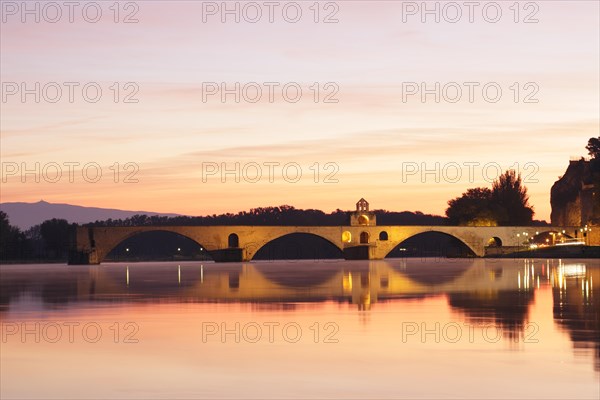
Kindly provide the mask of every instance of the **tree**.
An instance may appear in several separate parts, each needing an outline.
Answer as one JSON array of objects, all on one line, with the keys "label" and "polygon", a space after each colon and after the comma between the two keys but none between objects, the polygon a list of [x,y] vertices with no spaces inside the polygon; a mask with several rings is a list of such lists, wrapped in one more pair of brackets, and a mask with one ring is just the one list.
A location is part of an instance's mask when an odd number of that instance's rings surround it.
[{"label": "tree", "polygon": [[31,227],[24,232],[26,238],[28,242],[28,248],[30,257],[38,259],[42,259],[46,257],[45,244],[41,234],[41,224],[38,224]]},{"label": "tree", "polygon": [[4,212],[0,211],[0,260],[6,260],[11,259],[24,258],[27,245],[25,235],[21,232],[19,228],[11,225],[10,224],[7,214]]},{"label": "tree", "polygon": [[497,222],[493,214],[491,200],[492,202],[492,191],[487,188],[474,188],[468,190],[459,197],[448,201],[449,208],[445,211],[451,225],[464,225],[487,226],[496,226]]},{"label": "tree", "polygon": [[469,189],[459,197],[449,201],[446,212],[450,225],[494,226],[499,225],[531,225],[534,212],[530,205],[527,190],[522,184],[521,176],[511,170],[506,172],[493,182],[492,189],[484,188]]},{"label": "tree", "polygon": [[514,226],[531,225],[534,213],[534,209],[529,204],[529,197],[527,193],[527,188],[522,185],[521,175],[516,173],[514,170],[508,170],[493,183],[492,190],[492,206],[499,225],[510,226]]},{"label": "tree", "polygon": [[57,259],[65,257],[68,252],[70,235],[72,231],[72,227],[69,222],[63,219],[58,219],[54,218],[43,222],[40,227],[40,234],[45,243],[45,245],[49,258],[53,258]]},{"label": "tree", "polygon": [[594,137],[590,138],[586,147],[588,151],[590,156],[595,159],[599,159],[600,157],[600,136],[598,138],[594,138]]},{"label": "tree", "polygon": [[600,136],[597,138],[590,138],[586,147],[591,157],[590,165],[594,180],[595,184],[600,184]]}]

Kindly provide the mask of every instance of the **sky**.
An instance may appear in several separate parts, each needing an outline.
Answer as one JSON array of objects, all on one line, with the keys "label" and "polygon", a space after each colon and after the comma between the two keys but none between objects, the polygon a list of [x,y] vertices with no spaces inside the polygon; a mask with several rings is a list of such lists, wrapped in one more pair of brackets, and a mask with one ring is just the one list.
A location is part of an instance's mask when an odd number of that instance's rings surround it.
[{"label": "sky", "polygon": [[0,75],[2,86],[0,130],[2,169],[0,202],[45,201],[100,207],[202,215],[284,204],[325,210],[351,209],[362,196],[376,209],[444,214],[448,201],[472,187],[487,186],[504,170],[515,169],[522,174],[538,219],[550,220],[550,187],[563,174],[571,158],[586,155],[585,143],[600,132],[600,10],[598,1],[477,2],[473,7],[461,2],[344,1],[252,2],[149,1],[115,2],[17,2],[1,0]]}]

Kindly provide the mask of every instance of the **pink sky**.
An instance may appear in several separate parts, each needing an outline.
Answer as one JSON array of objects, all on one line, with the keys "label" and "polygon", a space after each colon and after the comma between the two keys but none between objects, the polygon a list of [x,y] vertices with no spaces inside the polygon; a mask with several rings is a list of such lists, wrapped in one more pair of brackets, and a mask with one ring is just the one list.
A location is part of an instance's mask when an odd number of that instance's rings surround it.
[{"label": "pink sky", "polygon": [[[99,23],[86,22],[79,7],[75,10],[73,23],[69,23],[66,7],[59,23],[48,23],[55,13],[40,3],[40,23],[29,14],[25,23],[21,22],[21,2],[2,2],[1,49],[2,112],[1,116],[2,202],[43,200],[92,206],[180,213],[197,215],[237,211],[260,206],[288,204],[303,208],[350,209],[359,197],[366,197],[374,208],[443,214],[447,201],[471,187],[489,186],[498,165],[502,170],[518,167],[524,175],[538,219],[550,219],[549,189],[565,169],[571,156],[584,156],[587,140],[599,133],[599,6],[597,1],[534,2],[537,8],[520,1],[519,23],[514,22],[513,2],[499,2],[503,14],[497,24],[485,21],[481,8],[475,9],[473,24],[468,22],[467,7],[456,24],[443,20],[455,17],[447,2],[440,2],[441,20],[421,22],[421,15],[402,15],[407,2],[320,2],[320,21],[333,11],[338,23],[314,23],[313,2],[300,2],[303,14],[298,23],[286,23],[280,10],[290,2],[281,2],[274,12],[275,23],[268,22],[268,9],[259,1],[264,17],[256,23],[220,19],[221,14],[203,16],[203,2],[139,1],[125,9],[126,2],[120,3],[119,21],[134,10],[138,23],[114,23],[111,2],[98,2],[103,13]],[[256,81],[264,92],[259,102],[234,101],[231,94],[223,104],[218,94],[203,101],[202,89],[205,82],[227,83],[228,87]],[[454,104],[443,97],[438,104],[430,94],[423,103],[417,94],[402,101],[407,82],[425,83],[429,88],[457,81],[464,97]],[[64,95],[57,103],[48,102],[53,90],[36,103],[33,95],[8,94],[11,84],[25,82],[28,88],[57,81]],[[96,163],[102,167],[102,178],[96,183],[85,182],[79,169],[70,183],[65,162]],[[202,180],[203,163],[223,163],[247,172],[237,184],[231,174],[223,184],[218,174]],[[294,104],[281,97],[281,86],[294,81],[302,88],[302,98]],[[94,81],[103,91],[97,104],[82,98],[81,86]],[[485,101],[480,88],[491,81],[503,90],[499,102]],[[124,183],[123,165],[130,162],[138,166],[137,183]],[[46,172],[37,184],[32,174],[22,178],[22,166],[33,170],[37,162]],[[301,168],[303,176],[293,183],[295,172],[282,178],[282,167],[290,162]],[[440,173],[403,175],[408,165],[435,170],[438,161]],[[280,84],[272,102],[267,97],[265,81]],[[471,103],[464,82],[479,82]],[[72,104],[64,82],[78,82]],[[123,97],[137,87],[136,103],[123,103]],[[261,165],[263,176],[255,184],[253,163]],[[270,183],[266,163],[279,163]],[[113,83],[119,82],[119,102],[113,102]],[[336,103],[323,103],[323,96],[335,92]],[[524,96],[533,92],[537,103],[523,103]],[[313,101],[314,82],[320,89],[320,102]],[[62,166],[62,178],[54,179],[55,164]],[[119,163],[118,184],[110,166]],[[519,87],[519,102],[513,99],[515,81]],[[530,13],[537,23],[521,22]],[[329,183],[325,183],[328,172],[336,172]],[[314,177],[315,163],[319,163],[319,177]],[[460,165],[462,177],[456,178],[456,165]]]}]

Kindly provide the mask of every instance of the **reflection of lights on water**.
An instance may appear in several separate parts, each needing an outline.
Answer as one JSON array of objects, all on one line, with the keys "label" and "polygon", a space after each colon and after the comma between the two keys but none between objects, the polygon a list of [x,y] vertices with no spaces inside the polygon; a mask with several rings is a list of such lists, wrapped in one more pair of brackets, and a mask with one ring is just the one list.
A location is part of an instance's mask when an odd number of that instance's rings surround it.
[{"label": "reflection of lights on water", "polygon": [[[518,289],[521,289],[521,285],[524,289],[530,289],[535,281],[535,270],[533,264],[533,260],[524,260],[523,274],[522,281],[522,285],[521,282],[521,271],[518,271]],[[531,263],[531,268],[527,265]],[[538,280],[539,282],[539,277]],[[539,283],[538,286],[539,288]]]},{"label": "reflection of lights on water", "polygon": [[567,287],[567,278],[577,278],[577,283],[581,278],[582,292],[586,293],[586,287],[591,281],[591,275],[588,279],[586,276],[587,269],[585,264],[581,263],[575,263],[563,264],[561,260],[559,260],[559,266],[553,271],[552,276],[552,286],[554,287],[558,286],[562,290],[566,291]]},{"label": "reflection of lights on water", "polygon": [[343,283],[342,281],[344,291],[351,291],[352,289],[352,275],[349,271],[347,275],[343,275]]},{"label": "reflection of lights on water", "polygon": [[182,266],[178,265],[178,284],[182,283],[181,282],[181,267]]},{"label": "reflection of lights on water", "polygon": [[367,292],[360,296],[358,307],[359,310],[369,310],[371,307],[371,296],[369,292]]},{"label": "reflection of lights on water", "polygon": [[589,301],[591,293],[592,282],[592,278],[590,275],[589,279],[587,278],[583,278],[581,283],[582,287],[582,293],[584,298]]},{"label": "reflection of lights on water", "polygon": [[567,277],[581,277],[585,276],[586,272],[586,268],[585,264],[577,263],[573,264],[565,264],[559,267],[559,272],[562,272],[563,275]]},{"label": "reflection of lights on water", "polygon": [[201,279],[201,283],[203,283],[203,265],[201,265],[200,271]]},{"label": "reflection of lights on water", "polygon": [[127,265],[126,270],[126,285],[129,286],[129,269]]},{"label": "reflection of lights on water", "polygon": [[558,286],[560,290],[566,290],[566,280],[562,266],[559,266],[558,270],[557,271],[557,277],[555,281]]}]

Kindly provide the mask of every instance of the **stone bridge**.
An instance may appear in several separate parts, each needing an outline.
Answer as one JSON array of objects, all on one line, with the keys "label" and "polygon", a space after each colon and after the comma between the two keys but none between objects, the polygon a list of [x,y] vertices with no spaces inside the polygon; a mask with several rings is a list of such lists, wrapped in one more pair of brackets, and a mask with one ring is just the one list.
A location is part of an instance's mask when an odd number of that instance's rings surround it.
[{"label": "stone bridge", "polygon": [[353,224],[346,226],[149,226],[127,227],[77,227],[70,255],[70,264],[100,264],[112,249],[125,240],[137,234],[154,231],[172,232],[188,238],[201,245],[212,257],[216,262],[233,261],[238,262],[251,260],[262,247],[277,239],[288,235],[301,233],[317,236],[324,239],[340,250],[346,259],[383,259],[396,247],[407,239],[419,234],[429,232],[437,232],[453,236],[465,244],[476,256],[484,256],[486,247],[491,243],[497,246],[524,246],[525,238],[535,236],[537,232],[541,233],[550,231],[559,232],[566,228],[548,227],[481,227],[449,226],[379,226],[367,223],[361,225]]}]

